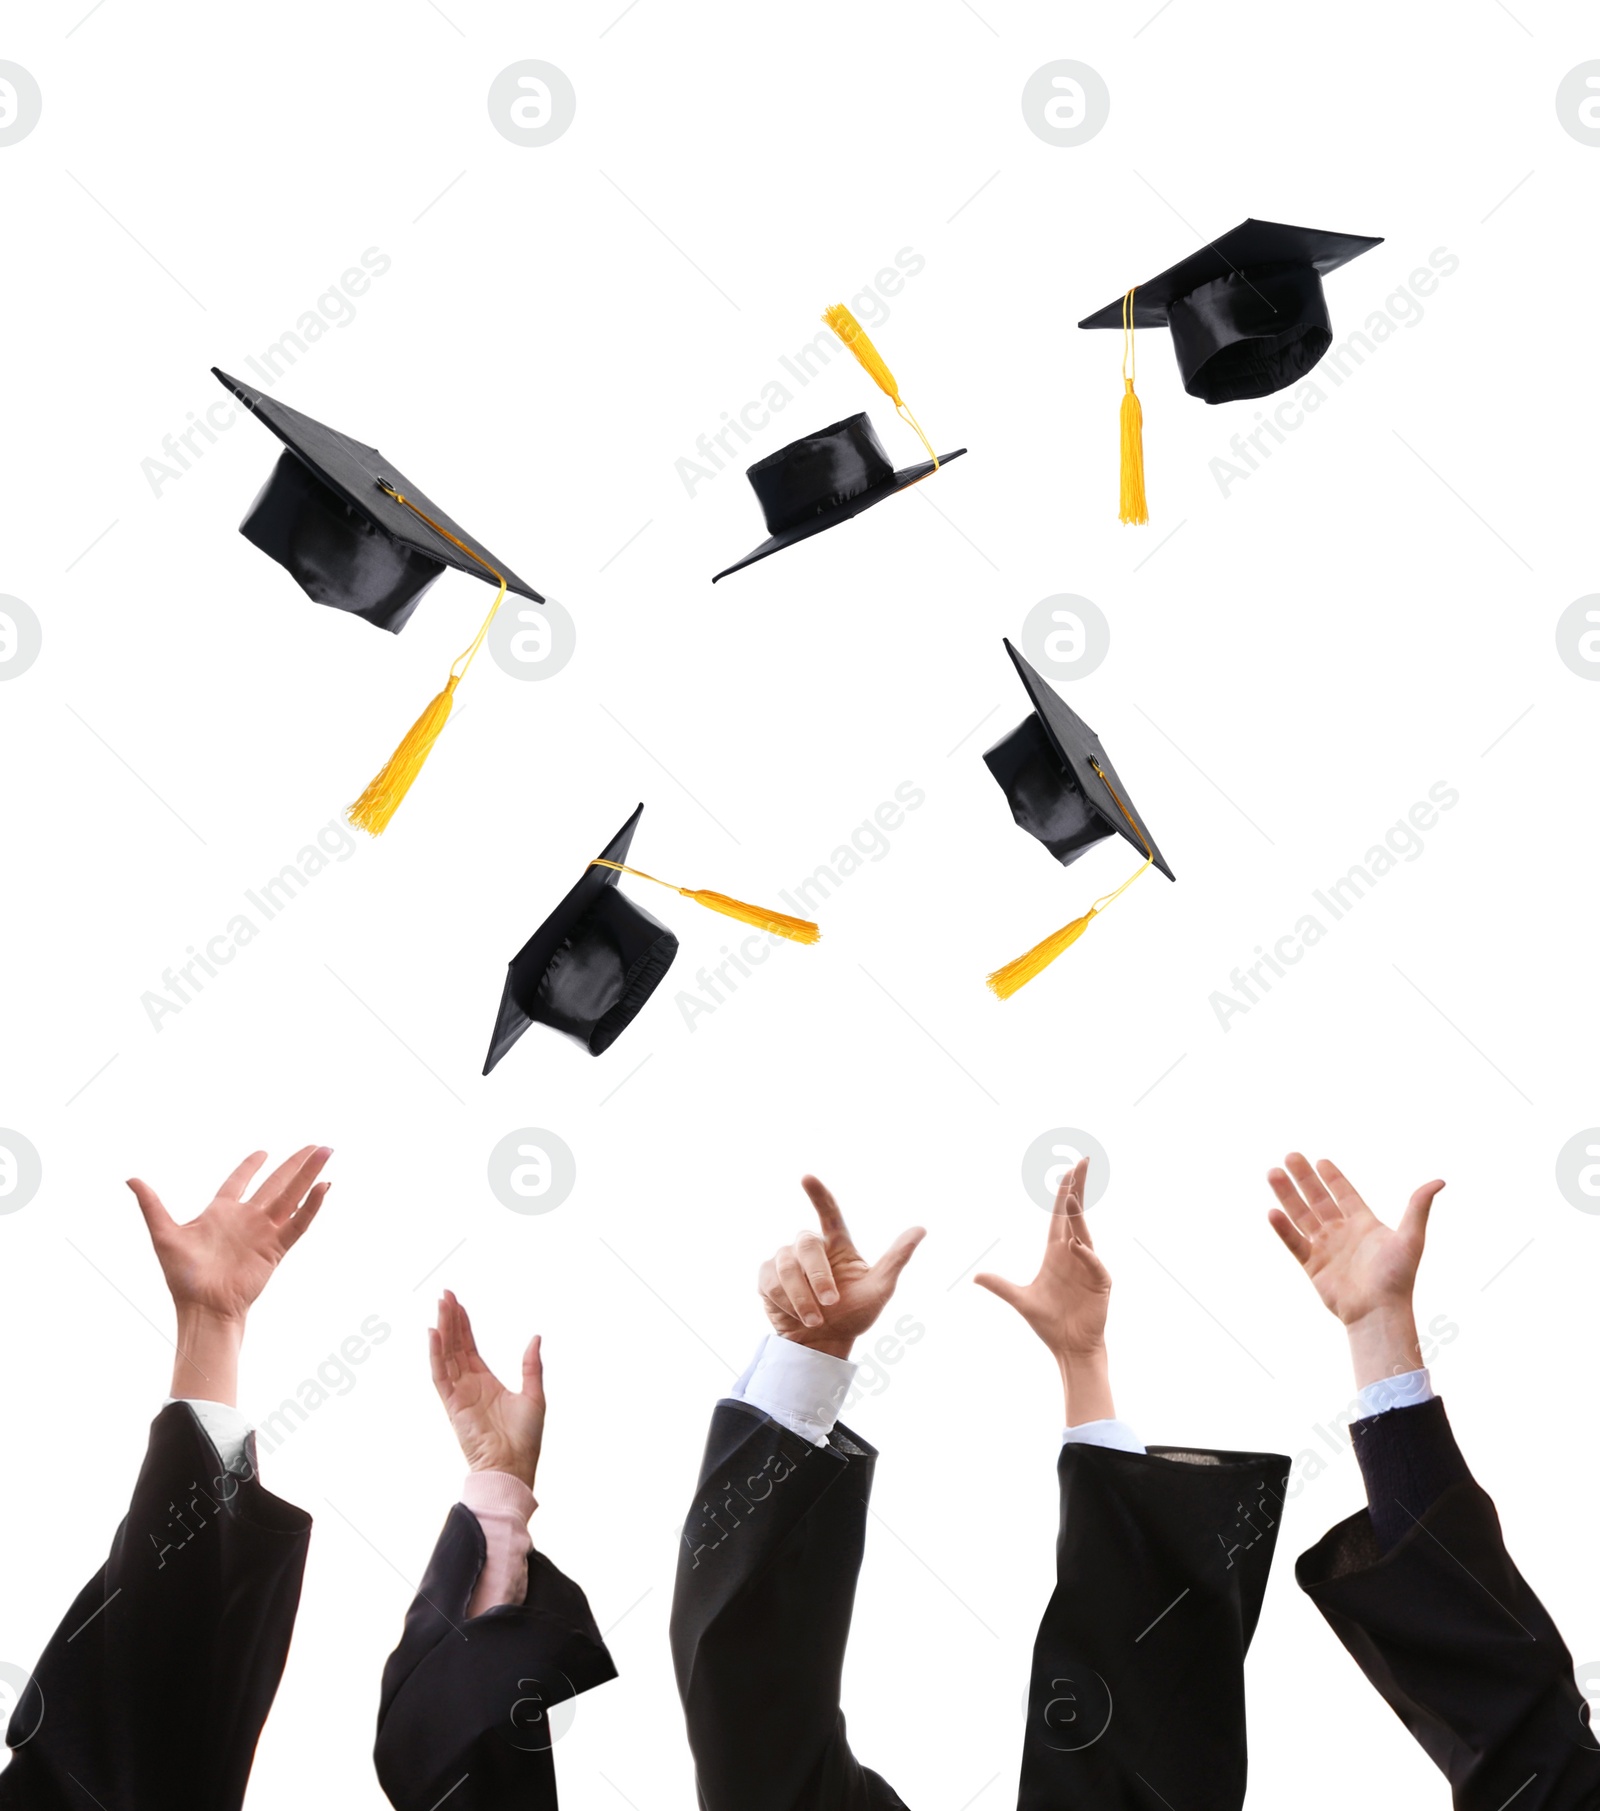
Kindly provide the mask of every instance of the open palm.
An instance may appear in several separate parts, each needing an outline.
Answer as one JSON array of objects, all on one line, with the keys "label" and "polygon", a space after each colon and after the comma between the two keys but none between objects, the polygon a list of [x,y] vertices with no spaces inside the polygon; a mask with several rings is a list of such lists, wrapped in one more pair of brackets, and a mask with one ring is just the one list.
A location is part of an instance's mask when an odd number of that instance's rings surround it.
[{"label": "open palm", "polygon": [[254,1152],[235,1169],[200,1216],[182,1224],[173,1220],[152,1187],[133,1178],[127,1183],[136,1198],[170,1292],[179,1309],[198,1309],[227,1320],[242,1320],[285,1255],[311,1225],[331,1184],[315,1180],[331,1155],[327,1147],[305,1147],[277,1168],[247,1200],[243,1192],[266,1159],[266,1152]]},{"label": "open palm", "polygon": [[973,1280],[1016,1309],[1047,1347],[1059,1357],[1082,1355],[1102,1350],[1112,1285],[1110,1275],[1094,1248],[1083,1206],[1089,1160],[1083,1157],[1061,1183],[1051,1215],[1043,1257],[1035,1279],[1023,1286],[991,1273],[981,1273]]},{"label": "open palm", "polygon": [[532,1490],[541,1449],[546,1407],[543,1385],[541,1336],[532,1337],[522,1357],[520,1391],[508,1391],[480,1357],[467,1312],[448,1290],[439,1301],[437,1326],[429,1331],[430,1360],[434,1384],[468,1464],[472,1471],[503,1471],[518,1477]]},{"label": "open palm", "polygon": [[1334,1163],[1322,1159],[1313,1168],[1302,1154],[1292,1152],[1286,1159],[1287,1170],[1270,1170],[1268,1181],[1281,1206],[1269,1211],[1269,1220],[1281,1240],[1300,1263],[1324,1303],[1347,1327],[1382,1309],[1409,1304],[1425,1242],[1429,1210],[1444,1182],[1427,1182],[1413,1193],[1397,1228],[1381,1222]]}]

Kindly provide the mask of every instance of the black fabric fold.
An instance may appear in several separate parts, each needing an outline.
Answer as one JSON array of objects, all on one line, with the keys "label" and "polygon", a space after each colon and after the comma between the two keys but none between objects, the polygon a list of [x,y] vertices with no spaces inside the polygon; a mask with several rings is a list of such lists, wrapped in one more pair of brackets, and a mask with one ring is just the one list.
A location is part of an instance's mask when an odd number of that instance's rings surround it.
[{"label": "black fabric fold", "polygon": [[727,1400],[716,1405],[697,1488],[685,1525],[671,1617],[671,1646],[695,1766],[700,1811],[906,1811],[901,1800],[883,1779],[856,1760],[850,1748],[840,1703],[841,1677],[861,1561],[876,1452],[842,1426],[819,1448],[744,1403]]},{"label": "black fabric fold", "polygon": [[1261,1610],[1281,1515],[1289,1461],[1280,1455],[1157,1447],[1143,1455],[1069,1442],[1058,1461],[1061,1509],[1056,1555],[1058,1579],[1034,1643],[1018,1811],[1061,1811],[1068,1806],[1157,1809],[1164,1801],[1188,1811],[1238,1811],[1247,1785],[1244,1661]]},{"label": "black fabric fold", "polygon": [[501,1605],[469,1621],[466,1611],[486,1557],[485,1532],[471,1509],[453,1505],[383,1674],[374,1761],[380,1784],[397,1811],[430,1811],[446,1794],[452,1811],[554,1811],[557,1804],[551,1709],[617,1676],[582,1590],[540,1552],[529,1554],[527,1595],[522,1605]]},{"label": "black fabric fold", "polygon": [[176,1402],[157,1415],[129,1507],[104,1565],[75,1601],[43,1654],[11,1720],[7,1740],[16,1747],[10,1767],[0,1776],[0,1806],[6,1811],[80,1811],[95,1802],[112,1811],[239,1811],[257,1742],[282,1674],[296,1615],[311,1527],[310,1515],[265,1490],[256,1475],[254,1436],[246,1443],[247,1476],[230,1474],[188,1403]]},{"label": "black fabric fold", "polygon": [[1386,1551],[1375,1506],[1340,1522],[1298,1560],[1296,1578],[1376,1690],[1448,1779],[1457,1811],[1499,1811],[1514,1799],[1517,1811],[1593,1811],[1600,1803],[1600,1755],[1562,1636],[1507,1552],[1494,1503],[1465,1470],[1440,1401],[1434,1399],[1355,1424],[1358,1456],[1372,1496],[1397,1505],[1406,1529]]}]

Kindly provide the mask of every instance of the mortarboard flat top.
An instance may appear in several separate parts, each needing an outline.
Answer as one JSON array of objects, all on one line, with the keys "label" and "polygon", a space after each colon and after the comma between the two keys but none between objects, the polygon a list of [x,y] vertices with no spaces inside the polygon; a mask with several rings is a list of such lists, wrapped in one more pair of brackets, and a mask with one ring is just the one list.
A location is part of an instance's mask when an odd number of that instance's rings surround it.
[{"label": "mortarboard flat top", "polygon": [[[1186,392],[1210,404],[1260,398],[1287,387],[1313,368],[1332,344],[1333,332],[1322,277],[1383,241],[1378,239],[1249,219],[1133,291],[1133,328],[1167,327]],[[1080,328],[1116,329],[1124,325],[1122,299],[1081,320]],[[1132,511],[1124,520],[1144,521],[1137,496],[1126,499]]]},{"label": "mortarboard flat top", "polygon": [[[1166,326],[1171,303],[1214,281],[1269,264],[1309,266],[1322,277],[1383,242],[1381,237],[1345,234],[1248,218],[1237,226],[1136,289],[1134,300],[1134,327]],[[1077,323],[1081,329],[1119,329],[1123,326],[1121,297]]]},{"label": "mortarboard flat top", "polygon": [[[1155,866],[1170,880],[1176,879],[1094,731],[1069,707],[1050,684],[1031,667],[1007,638],[1004,643],[1051,745],[1083,799],[1104,823],[1107,832],[1116,831],[1144,856],[1147,845]],[[1137,835],[1108,792],[1107,783],[1138,826]],[[1093,763],[1097,761],[1105,779],[1095,772]]]},{"label": "mortarboard flat top", "polygon": [[[294,453],[325,487],[394,541],[424,558],[466,572],[483,582],[494,583],[486,566],[505,577],[509,591],[541,604],[545,598],[456,523],[398,470],[381,452],[259,392],[213,366],[213,374]],[[483,561],[482,565],[439,535],[380,487],[385,482],[458,538]]]}]

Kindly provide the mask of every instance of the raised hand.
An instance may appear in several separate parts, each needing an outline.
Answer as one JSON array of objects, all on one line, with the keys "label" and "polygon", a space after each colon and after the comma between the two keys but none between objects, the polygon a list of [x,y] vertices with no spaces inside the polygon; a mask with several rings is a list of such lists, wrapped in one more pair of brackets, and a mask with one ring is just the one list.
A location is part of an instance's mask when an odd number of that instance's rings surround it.
[{"label": "raised hand", "polygon": [[1084,1208],[1088,1160],[1082,1157],[1060,1184],[1050,1218],[1043,1257],[1035,1279],[1025,1286],[988,1272],[978,1274],[973,1281],[1013,1306],[1055,1357],[1062,1374],[1069,1426],[1114,1416],[1104,1340],[1112,1277],[1095,1251]]},{"label": "raised hand", "polygon": [[247,1200],[244,1190],[266,1159],[266,1152],[254,1152],[235,1169],[200,1215],[182,1224],[173,1220],[154,1190],[140,1179],[129,1180],[175,1306],[179,1329],[172,1395],[234,1402],[238,1355],[247,1314],[284,1256],[312,1224],[332,1183],[316,1181],[332,1152],[325,1146],[304,1147],[272,1173]]},{"label": "raised hand", "polygon": [[276,1169],[248,1200],[243,1190],[266,1160],[266,1152],[253,1153],[224,1181],[210,1205],[194,1219],[181,1224],[173,1220],[152,1187],[137,1178],[128,1181],[145,1221],[174,1304],[205,1309],[219,1316],[243,1319],[281,1260],[312,1223],[331,1185],[315,1181],[332,1153],[327,1147],[305,1147]]},{"label": "raised hand", "polygon": [[991,1273],[979,1273],[973,1280],[1014,1308],[1056,1357],[1102,1351],[1112,1279],[1095,1251],[1083,1204],[1089,1159],[1082,1158],[1060,1184],[1049,1222],[1045,1249],[1036,1278],[1025,1286]]},{"label": "raised hand", "polygon": [[503,1471],[520,1478],[532,1491],[541,1448],[546,1408],[543,1383],[540,1335],[532,1337],[522,1357],[520,1392],[506,1390],[480,1357],[467,1313],[448,1290],[439,1301],[436,1327],[429,1330],[430,1361],[434,1384],[471,1471]]},{"label": "raised hand", "polygon": [[855,1338],[872,1326],[891,1297],[903,1269],[926,1232],[919,1226],[902,1232],[875,1264],[869,1264],[856,1247],[833,1195],[815,1176],[806,1175],[800,1181],[817,1215],[820,1231],[802,1230],[792,1244],[782,1247],[761,1266],[758,1285],[771,1326],[784,1338],[847,1359]]},{"label": "raised hand", "polygon": [[1435,1180],[1415,1189],[1396,1228],[1381,1222],[1334,1163],[1320,1159],[1315,1168],[1297,1151],[1285,1158],[1287,1170],[1271,1169],[1267,1181],[1281,1206],[1268,1211],[1269,1223],[1311,1280],[1323,1302],[1348,1330],[1359,1386],[1422,1366],[1411,1300],[1424,1246],[1430,1208],[1444,1181]]}]

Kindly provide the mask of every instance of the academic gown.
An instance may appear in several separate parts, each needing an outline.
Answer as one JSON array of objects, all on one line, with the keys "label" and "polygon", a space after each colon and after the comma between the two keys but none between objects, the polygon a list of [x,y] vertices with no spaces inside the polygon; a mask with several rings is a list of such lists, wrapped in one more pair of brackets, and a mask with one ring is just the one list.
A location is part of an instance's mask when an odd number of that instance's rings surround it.
[{"label": "academic gown", "polygon": [[383,1676],[374,1759],[380,1784],[397,1811],[431,1811],[446,1796],[449,1811],[554,1811],[558,1803],[553,1748],[563,1728],[551,1709],[617,1676],[582,1590],[538,1551],[528,1554],[528,1590],[522,1604],[502,1604],[468,1621],[467,1610],[488,1551],[482,1526],[470,1509],[453,1505]]},{"label": "academic gown", "polygon": [[1244,1660],[1259,1617],[1280,1519],[1289,1461],[1284,1456],[1157,1447],[1143,1454],[1068,1442],[1059,1456],[1060,1521],[1056,1553],[1057,1582],[1039,1628],[1033,1652],[1018,1811],[1180,1806],[1186,1811],[1235,1811],[1244,1801],[1246,1778]]},{"label": "academic gown", "polygon": [[83,1811],[97,1803],[111,1811],[239,1811],[257,1741],[280,1680],[296,1615],[311,1526],[307,1513],[267,1492],[256,1475],[254,1436],[245,1443],[246,1477],[229,1472],[188,1403],[169,1403],[156,1418],[133,1496],[104,1566],[84,1589],[52,1637],[11,1719],[7,1737],[15,1756],[0,1780],[2,1811]]},{"label": "academic gown", "polygon": [[1591,1811],[1600,1806],[1600,1757],[1565,1644],[1543,1606],[1508,1556],[1493,1502],[1471,1477],[1454,1443],[1442,1403],[1436,1398],[1351,1424],[1367,1485],[1370,1507],[1338,1524],[1298,1560],[1297,1580],[1382,1697],[1448,1779],[1459,1811]]},{"label": "academic gown", "polygon": [[840,1425],[819,1448],[742,1401],[724,1400],[713,1413],[699,1484],[683,1532],[671,1621],[671,1646],[696,1771],[700,1811],[906,1811],[901,1799],[884,1780],[854,1759],[840,1706],[841,1677],[861,1560],[876,1451]]}]

